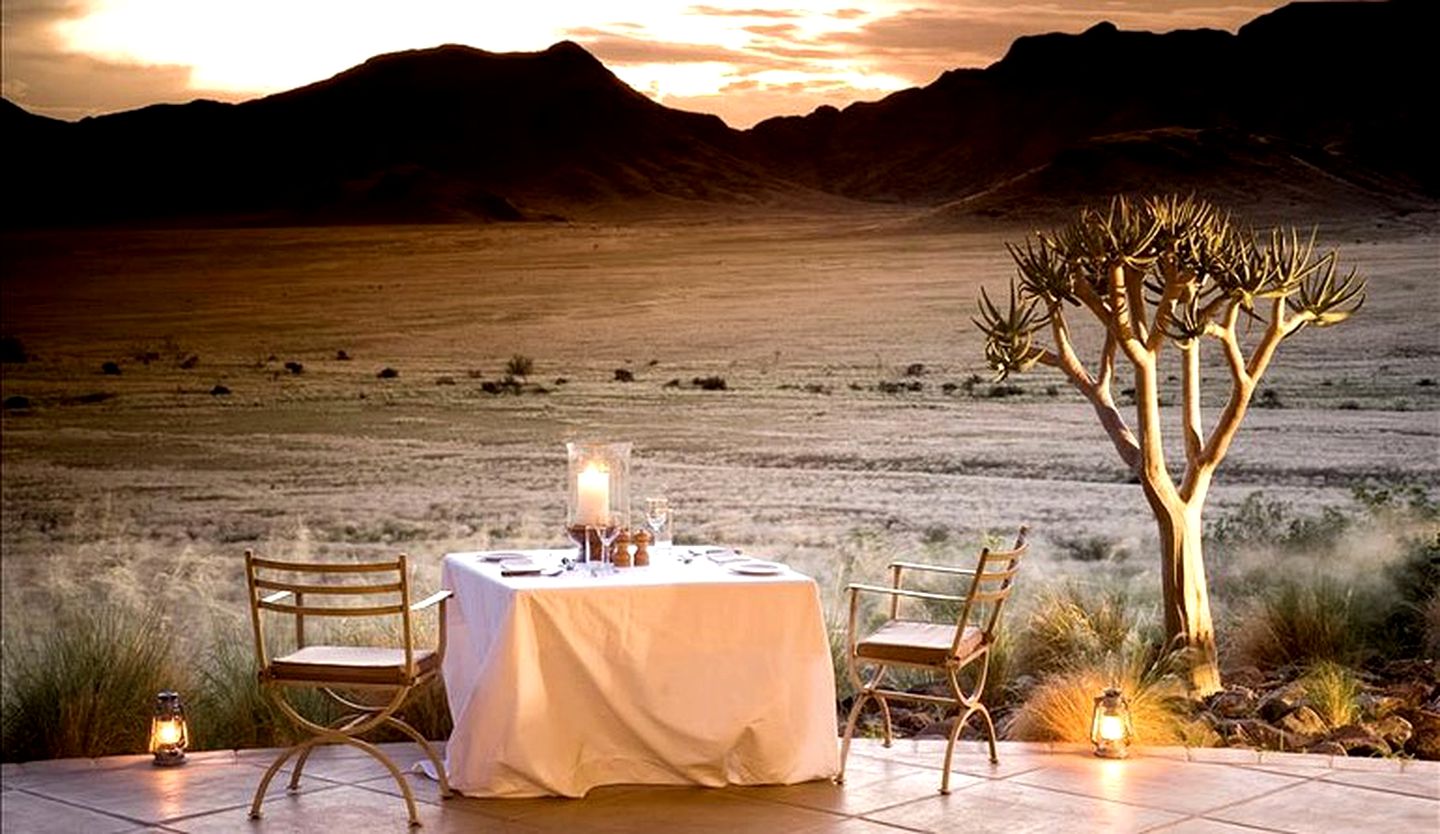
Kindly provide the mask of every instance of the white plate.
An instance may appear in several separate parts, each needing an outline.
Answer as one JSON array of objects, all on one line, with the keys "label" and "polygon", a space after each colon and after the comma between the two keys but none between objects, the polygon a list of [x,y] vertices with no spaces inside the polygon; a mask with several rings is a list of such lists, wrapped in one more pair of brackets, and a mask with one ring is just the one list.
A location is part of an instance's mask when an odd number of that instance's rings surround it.
[{"label": "white plate", "polygon": [[785,566],[779,563],[760,560],[748,560],[727,565],[728,570],[735,573],[747,575],[776,575],[786,570]]},{"label": "white plate", "polygon": [[508,560],[527,560],[530,558],[522,553],[511,551],[498,551],[496,552],[483,552],[476,555],[478,559],[485,562],[502,562]]}]

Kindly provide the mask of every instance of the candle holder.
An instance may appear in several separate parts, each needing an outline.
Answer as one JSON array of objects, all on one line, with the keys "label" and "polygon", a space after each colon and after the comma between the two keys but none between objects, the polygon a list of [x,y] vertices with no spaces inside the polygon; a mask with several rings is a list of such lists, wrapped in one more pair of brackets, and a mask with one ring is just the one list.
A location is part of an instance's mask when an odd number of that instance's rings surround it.
[{"label": "candle holder", "polygon": [[570,442],[566,444],[568,457],[566,528],[567,536],[578,545],[578,561],[609,564],[606,551],[612,546],[619,530],[629,528],[629,476],[631,443]]}]

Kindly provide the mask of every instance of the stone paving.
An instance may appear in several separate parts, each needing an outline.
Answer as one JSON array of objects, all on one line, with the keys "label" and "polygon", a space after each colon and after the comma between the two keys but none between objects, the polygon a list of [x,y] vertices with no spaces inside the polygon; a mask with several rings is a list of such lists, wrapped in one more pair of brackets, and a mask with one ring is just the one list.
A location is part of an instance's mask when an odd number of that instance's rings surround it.
[{"label": "stone paving", "polygon": [[[1124,761],[1101,760],[1074,746],[1002,743],[999,766],[990,765],[979,744],[958,748],[950,796],[937,793],[943,742],[899,741],[888,751],[874,740],[856,740],[844,786],[823,782],[771,787],[704,788],[619,786],[597,789],[584,799],[479,800],[461,797],[441,801],[434,781],[410,776],[428,832],[826,832],[853,834],[911,831],[956,832],[1258,832],[1440,832],[1440,762],[1364,759],[1223,749],[1150,748]],[[0,785],[0,827],[5,832],[344,832],[348,834],[408,831],[406,811],[397,787],[382,767],[352,747],[322,749],[313,756],[298,794],[286,795],[284,779],[277,776],[262,820],[248,820],[248,800],[275,751],[218,751],[193,754],[182,768],[155,768],[147,755],[4,765]],[[404,767],[420,758],[414,745],[385,746]]]}]

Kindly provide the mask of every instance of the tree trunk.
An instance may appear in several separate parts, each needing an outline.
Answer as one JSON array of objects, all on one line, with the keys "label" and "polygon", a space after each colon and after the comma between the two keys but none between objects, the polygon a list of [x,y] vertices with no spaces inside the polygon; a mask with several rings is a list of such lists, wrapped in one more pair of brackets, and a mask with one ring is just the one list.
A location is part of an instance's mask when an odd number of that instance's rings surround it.
[{"label": "tree trunk", "polygon": [[1222,689],[1202,549],[1201,507],[1176,507],[1154,507],[1159,526],[1162,575],[1162,598],[1165,616],[1165,631],[1172,648],[1186,648],[1191,696],[1204,697]]}]

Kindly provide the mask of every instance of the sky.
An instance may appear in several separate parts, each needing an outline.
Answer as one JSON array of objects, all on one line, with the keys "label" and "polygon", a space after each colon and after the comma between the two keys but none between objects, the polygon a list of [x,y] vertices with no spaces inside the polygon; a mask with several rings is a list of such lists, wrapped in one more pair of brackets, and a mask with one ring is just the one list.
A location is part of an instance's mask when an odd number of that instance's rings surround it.
[{"label": "sky", "polygon": [[627,84],[670,107],[717,114],[733,127],[745,128],[769,116],[806,113],[823,104],[839,106],[879,98],[898,89],[928,84],[947,69],[986,66],[1002,57],[1012,40],[1024,34],[1082,31],[1105,19],[1123,28],[1154,31],[1206,27],[1230,30],[1284,3],[1273,0],[1060,0],[1021,2],[1002,0],[710,0],[704,3],[645,0],[120,0],[5,0],[0,6],[0,94],[34,113],[66,119],[200,98],[240,101],[321,81],[378,54],[455,42],[495,52],[536,51],[566,39],[582,44]]}]

